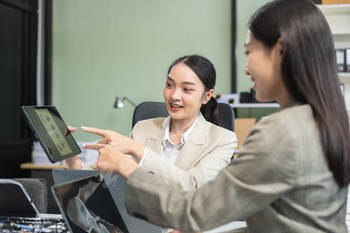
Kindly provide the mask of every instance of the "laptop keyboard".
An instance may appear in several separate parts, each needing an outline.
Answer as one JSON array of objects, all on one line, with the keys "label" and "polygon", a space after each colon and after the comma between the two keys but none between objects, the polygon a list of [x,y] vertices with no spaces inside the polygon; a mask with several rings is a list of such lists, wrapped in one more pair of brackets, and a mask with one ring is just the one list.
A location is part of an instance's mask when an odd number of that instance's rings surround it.
[{"label": "laptop keyboard", "polygon": [[63,233],[68,231],[64,222],[62,219],[40,218],[22,217],[1,217],[0,215],[0,232],[44,232]]}]

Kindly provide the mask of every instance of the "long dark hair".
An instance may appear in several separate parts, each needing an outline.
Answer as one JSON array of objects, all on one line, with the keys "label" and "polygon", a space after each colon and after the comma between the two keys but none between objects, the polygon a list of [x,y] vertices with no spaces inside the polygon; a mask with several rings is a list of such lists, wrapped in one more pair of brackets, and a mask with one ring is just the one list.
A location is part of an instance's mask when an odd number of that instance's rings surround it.
[{"label": "long dark hair", "polygon": [[267,48],[272,48],[280,37],[282,41],[282,51],[283,55],[282,68],[282,77],[285,87],[292,97],[303,104],[309,104],[312,109],[314,118],[318,125],[322,147],[328,163],[329,168],[332,172],[335,179],[339,186],[343,187],[348,185],[350,181],[350,138],[348,117],[346,111],[344,99],[340,91],[340,86],[338,78],[333,38],[327,22],[320,10],[309,0],[276,0],[267,4],[258,10],[251,18],[248,24],[248,28],[257,40],[262,42]]},{"label": "long dark hair", "polygon": [[[179,58],[171,64],[169,68],[168,73],[169,74],[174,66],[181,62],[188,66],[197,76],[201,80],[204,85],[205,89],[203,95],[211,89],[214,89],[215,84],[216,80],[216,72],[214,67],[212,63],[206,58],[202,56],[196,55],[189,55],[191,56],[186,56]],[[219,125],[218,109],[218,104],[215,98],[211,97],[209,101],[201,106],[200,110],[205,119],[210,122],[214,124]]]}]

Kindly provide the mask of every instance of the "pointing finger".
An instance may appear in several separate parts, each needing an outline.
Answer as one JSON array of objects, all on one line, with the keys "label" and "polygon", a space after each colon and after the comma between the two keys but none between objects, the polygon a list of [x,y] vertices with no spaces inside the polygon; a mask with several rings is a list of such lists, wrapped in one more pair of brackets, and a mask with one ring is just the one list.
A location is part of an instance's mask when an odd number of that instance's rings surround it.
[{"label": "pointing finger", "polygon": [[81,129],[86,132],[91,133],[97,134],[98,135],[102,137],[105,137],[106,135],[106,130],[98,129],[99,128],[88,127],[82,126]]},{"label": "pointing finger", "polygon": [[83,144],[83,148],[86,149],[88,149],[97,150],[97,151],[101,149],[106,145],[103,144]]}]

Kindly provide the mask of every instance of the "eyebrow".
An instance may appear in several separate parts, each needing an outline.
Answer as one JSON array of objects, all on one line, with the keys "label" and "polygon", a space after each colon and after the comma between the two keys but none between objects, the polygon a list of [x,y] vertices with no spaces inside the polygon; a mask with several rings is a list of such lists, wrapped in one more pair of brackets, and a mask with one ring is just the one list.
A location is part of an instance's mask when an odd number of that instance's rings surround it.
[{"label": "eyebrow", "polygon": [[246,47],[251,44],[248,43],[246,43],[245,42],[244,47]]},{"label": "eyebrow", "polygon": [[[197,85],[193,82],[183,82],[182,84],[192,85],[196,86]],[[170,77],[168,75],[167,79],[168,79],[173,82],[175,81]]]}]

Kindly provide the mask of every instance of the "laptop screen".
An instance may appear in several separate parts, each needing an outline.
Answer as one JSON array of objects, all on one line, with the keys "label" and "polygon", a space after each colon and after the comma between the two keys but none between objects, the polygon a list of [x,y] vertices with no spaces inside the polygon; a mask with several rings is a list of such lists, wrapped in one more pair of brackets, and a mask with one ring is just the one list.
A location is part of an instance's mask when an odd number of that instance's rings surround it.
[{"label": "laptop screen", "polygon": [[39,216],[39,212],[31,201],[29,196],[23,186],[18,182],[8,179],[0,179],[0,216],[19,217],[35,217]]},{"label": "laptop screen", "polygon": [[109,191],[103,180],[101,181],[99,174],[94,176],[58,185],[52,187],[52,191],[57,203],[70,231],[75,233],[82,232],[116,232],[129,233],[129,232]]}]

